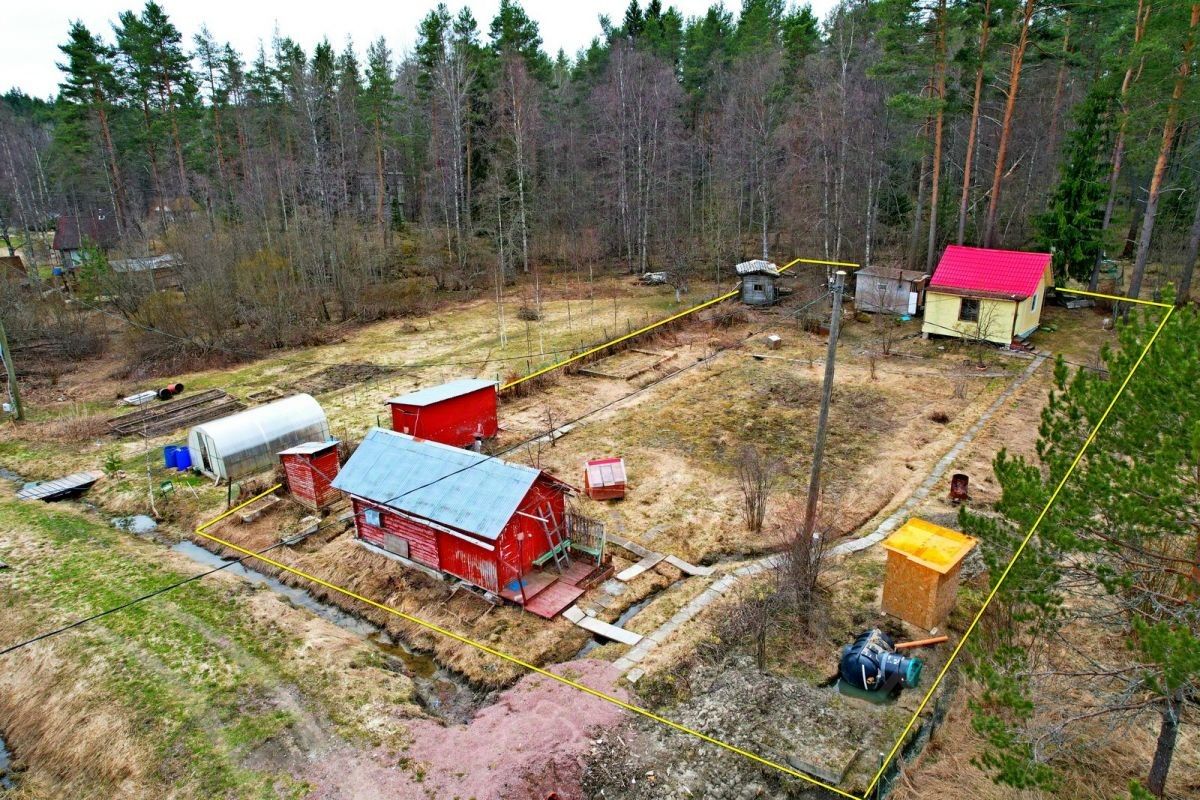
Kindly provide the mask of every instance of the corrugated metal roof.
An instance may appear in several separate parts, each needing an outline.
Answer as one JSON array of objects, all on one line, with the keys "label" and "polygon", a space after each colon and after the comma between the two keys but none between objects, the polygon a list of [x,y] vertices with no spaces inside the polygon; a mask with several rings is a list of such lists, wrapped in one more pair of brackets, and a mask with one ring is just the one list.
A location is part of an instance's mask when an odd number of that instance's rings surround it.
[{"label": "corrugated metal roof", "polygon": [[491,540],[498,537],[541,472],[533,468],[488,457],[475,452],[376,428],[371,430],[331,484],[340,490],[395,509]]},{"label": "corrugated metal roof", "polygon": [[390,403],[419,406],[426,406],[495,385],[494,381],[479,379],[460,379],[395,397],[386,402]]},{"label": "corrugated metal roof", "polygon": [[278,452],[277,455],[295,454],[300,455],[317,453],[327,448],[338,444],[338,440],[330,440],[321,442],[309,442],[300,444]]},{"label": "corrugated metal roof", "polygon": [[977,292],[1014,299],[1022,299],[1032,296],[1040,289],[1042,279],[1051,262],[1051,255],[1047,253],[1016,251],[950,245],[946,249],[928,285],[931,290],[942,288],[957,290],[961,293]]},{"label": "corrugated metal roof", "polygon": [[881,266],[868,266],[857,271],[854,275],[859,276],[882,278],[891,280],[912,281],[916,281],[927,276],[924,272],[917,270],[908,270],[900,268]]},{"label": "corrugated metal roof", "polygon": [[780,271],[774,263],[760,259],[756,259],[736,264],[735,269],[738,275],[757,274],[765,274],[775,276],[780,275]]}]

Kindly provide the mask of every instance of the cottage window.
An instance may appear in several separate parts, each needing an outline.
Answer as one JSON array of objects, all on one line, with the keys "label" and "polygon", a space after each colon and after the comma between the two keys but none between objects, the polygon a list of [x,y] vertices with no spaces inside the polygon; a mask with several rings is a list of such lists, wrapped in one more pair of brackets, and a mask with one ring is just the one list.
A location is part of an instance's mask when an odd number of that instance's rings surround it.
[{"label": "cottage window", "polygon": [[1031,299],[1031,311],[1036,311],[1038,296],[1036,292]]},{"label": "cottage window", "polygon": [[878,282],[877,285],[877,291],[881,293],[886,292],[888,285],[886,282]]},{"label": "cottage window", "polygon": [[973,298],[963,298],[960,305],[959,318],[960,321],[977,322],[979,318],[980,304],[980,300]]},{"label": "cottage window", "polygon": [[760,283],[752,283],[752,290],[755,291],[760,292],[764,291],[764,285]]},{"label": "cottage window", "polygon": [[365,509],[363,515],[365,523],[377,527],[381,527],[381,516],[379,510],[375,509]]}]

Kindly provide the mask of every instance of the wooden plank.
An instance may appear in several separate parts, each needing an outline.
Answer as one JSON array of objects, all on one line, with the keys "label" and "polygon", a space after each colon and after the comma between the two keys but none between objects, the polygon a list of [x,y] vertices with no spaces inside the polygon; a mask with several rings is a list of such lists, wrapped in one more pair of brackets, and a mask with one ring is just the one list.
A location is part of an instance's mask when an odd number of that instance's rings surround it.
[{"label": "wooden plank", "polygon": [[629,645],[636,645],[643,639],[643,635],[633,632],[588,616],[575,604],[563,611],[562,616],[578,626],[593,633],[617,642]]},{"label": "wooden plank", "polygon": [[551,619],[559,614],[565,608],[573,604],[585,591],[562,581],[556,581],[546,589],[540,592],[525,605],[525,609],[546,619]]},{"label": "wooden plank", "polygon": [[182,409],[208,402],[218,397],[227,397],[226,393],[219,389],[211,389],[188,397],[170,401],[150,408],[145,408],[112,419],[107,422],[111,426],[122,426],[136,422],[140,424],[175,412]]},{"label": "wooden plank", "polygon": [[614,577],[623,582],[628,582],[665,560],[666,556],[660,553],[650,553],[635,564],[619,573]]},{"label": "wooden plank", "polygon": [[682,560],[675,556],[671,555],[666,557],[665,561],[675,567],[687,574],[695,576],[708,576],[714,573],[715,568],[711,566],[706,567],[694,565]]},{"label": "wooden plank", "polygon": [[16,494],[17,498],[25,500],[47,500],[74,492],[82,492],[102,478],[104,473],[100,471],[83,471],[21,489]]}]

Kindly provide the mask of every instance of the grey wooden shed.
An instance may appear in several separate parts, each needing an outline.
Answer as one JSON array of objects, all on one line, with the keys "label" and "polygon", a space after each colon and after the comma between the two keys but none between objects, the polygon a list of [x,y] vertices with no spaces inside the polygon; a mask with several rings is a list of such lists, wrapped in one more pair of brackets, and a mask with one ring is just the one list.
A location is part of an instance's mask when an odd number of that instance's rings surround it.
[{"label": "grey wooden shed", "polygon": [[875,313],[904,314],[916,315],[924,305],[926,286],[928,282],[928,275],[920,271],[878,266],[868,266],[856,272],[855,295],[855,310]]},{"label": "grey wooden shed", "polygon": [[760,259],[738,263],[735,268],[741,282],[740,291],[740,299],[748,305],[761,306],[773,305],[779,299],[781,292],[778,283],[781,276],[780,270],[774,263]]}]

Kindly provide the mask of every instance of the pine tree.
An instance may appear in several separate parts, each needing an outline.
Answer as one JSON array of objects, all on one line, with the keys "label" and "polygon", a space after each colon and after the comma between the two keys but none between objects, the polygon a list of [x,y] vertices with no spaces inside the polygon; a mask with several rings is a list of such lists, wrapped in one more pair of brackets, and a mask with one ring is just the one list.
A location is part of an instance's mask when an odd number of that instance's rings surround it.
[{"label": "pine tree", "polygon": [[361,107],[364,120],[370,132],[372,142],[373,164],[376,178],[375,197],[376,222],[382,242],[387,240],[387,218],[385,212],[387,205],[387,191],[385,157],[394,109],[394,97],[393,90],[394,74],[390,50],[381,36],[367,48],[366,85],[361,95]]},{"label": "pine tree", "polygon": [[90,123],[94,119],[98,130],[101,160],[105,168],[119,228],[125,228],[128,209],[124,182],[113,135],[111,117],[120,94],[120,88],[113,63],[114,52],[78,20],[71,25],[68,42],[59,48],[67,58],[66,63],[57,65],[66,74],[60,86],[60,124],[55,130],[56,143],[63,154],[70,154],[70,180],[74,183],[87,175],[86,157],[93,147]]},{"label": "pine tree", "polygon": [[531,19],[516,0],[501,0],[499,8],[489,27],[489,35],[492,49],[498,56],[511,52],[519,54],[524,60],[529,73],[540,81],[547,82],[551,75],[551,61],[542,48],[542,41],[537,22]]},{"label": "pine tree", "polygon": [[[976,657],[973,673],[984,689],[974,706],[974,724],[987,743],[979,761],[998,782],[1022,788],[1054,786],[1054,746],[1068,748],[1076,725],[1090,720],[1115,725],[1145,716],[1158,717],[1160,734],[1145,786],[1154,796],[1163,795],[1180,726],[1182,709],[1200,689],[1200,537],[1194,523],[1200,516],[1200,359],[1200,311],[1193,307],[1175,312],[1137,366],[1165,311],[1159,307],[1135,315],[1119,328],[1119,346],[1105,354],[1106,374],[1081,368],[1072,375],[1061,358],[1055,368],[1055,389],[1042,416],[1036,463],[1000,452],[993,466],[1003,493],[994,510],[1000,515],[963,511],[961,522],[981,538],[994,582],[1058,487],[1039,528],[1010,570],[971,645]],[[1098,634],[1123,642],[1124,648],[1088,648],[1086,660],[1071,648],[1072,637]],[[1062,697],[1063,683],[1085,691],[1087,708],[1081,709],[1079,696]],[[1082,457],[1075,459],[1102,416],[1104,420]],[[1118,402],[1112,402],[1116,390],[1137,367]]]},{"label": "pine tree", "polygon": [[1086,282],[1103,250],[1103,224],[1108,168],[1104,156],[1111,143],[1107,123],[1113,98],[1110,83],[1097,83],[1076,111],[1076,125],[1066,143],[1060,169],[1060,180],[1051,198],[1047,212],[1034,219],[1040,243],[1053,252],[1053,266],[1056,279],[1061,282],[1068,278]]}]

